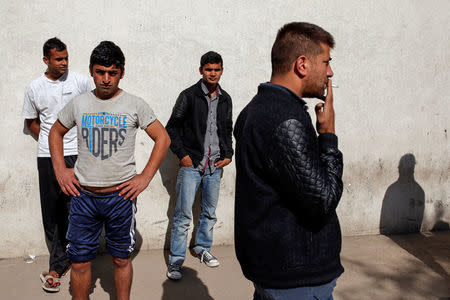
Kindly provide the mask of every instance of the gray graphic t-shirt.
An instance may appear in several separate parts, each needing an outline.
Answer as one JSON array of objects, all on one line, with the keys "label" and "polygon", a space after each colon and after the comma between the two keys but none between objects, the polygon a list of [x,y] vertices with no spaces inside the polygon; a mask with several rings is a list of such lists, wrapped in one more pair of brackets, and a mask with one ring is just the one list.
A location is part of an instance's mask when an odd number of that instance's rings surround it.
[{"label": "gray graphic t-shirt", "polygon": [[120,94],[108,100],[102,100],[96,97],[92,91],[78,96],[71,100],[58,114],[59,122],[69,129],[77,125],[78,143],[78,158],[74,168],[75,174],[81,185],[99,187],[105,187],[119,184],[130,179],[136,175],[135,160],[134,154],[136,133],[138,128],[145,130],[147,126],[156,120],[156,116],[148,104],[142,99],[122,91]]}]

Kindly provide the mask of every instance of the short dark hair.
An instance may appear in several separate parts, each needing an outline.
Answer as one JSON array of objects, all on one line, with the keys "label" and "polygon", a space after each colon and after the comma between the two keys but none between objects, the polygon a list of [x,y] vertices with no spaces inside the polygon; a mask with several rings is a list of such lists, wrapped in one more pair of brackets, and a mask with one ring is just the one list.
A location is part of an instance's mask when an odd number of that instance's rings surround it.
[{"label": "short dark hair", "polygon": [[56,48],[56,51],[62,51],[66,49],[66,45],[59,39],[56,37],[52,38],[51,38],[46,41],[43,46],[43,56],[48,57],[49,57],[51,49]]},{"label": "short dark hair", "polygon": [[220,63],[223,68],[223,61],[221,55],[216,52],[212,51],[206,52],[208,53],[203,54],[200,60],[200,67],[202,67],[207,64],[215,64]]},{"label": "short dark hair", "polygon": [[108,67],[114,65],[122,71],[124,70],[125,62],[125,58],[123,53],[119,46],[110,41],[102,41],[99,45],[94,48],[91,54],[90,59],[90,66],[91,68],[94,64],[98,64],[102,66]]},{"label": "short dark hair", "polygon": [[320,44],[321,43],[327,44],[330,48],[333,48],[335,44],[333,36],[322,28],[314,24],[303,22],[295,22],[286,24],[279,30],[271,52],[272,75],[283,74],[289,71],[294,61],[301,55],[309,55],[314,57],[321,53],[323,50]]}]

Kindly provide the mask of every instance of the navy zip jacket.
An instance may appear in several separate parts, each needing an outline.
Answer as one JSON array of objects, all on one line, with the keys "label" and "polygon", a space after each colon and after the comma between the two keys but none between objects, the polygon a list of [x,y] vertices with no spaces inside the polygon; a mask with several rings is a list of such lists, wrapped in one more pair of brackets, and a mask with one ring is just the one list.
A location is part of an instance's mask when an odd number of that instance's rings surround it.
[{"label": "navy zip jacket", "polygon": [[236,253],[244,274],[250,280],[268,288],[288,288],[319,285],[327,283],[338,277],[344,271],[340,261],[341,239],[340,225],[335,211],[342,193],[342,180],[343,164],[342,155],[337,146],[337,136],[331,133],[317,135],[309,115],[304,101],[286,87],[267,83],[259,86],[257,94],[239,115],[234,131],[236,142],[235,244]]},{"label": "navy zip jacket", "polygon": [[[196,168],[201,161],[204,154],[204,141],[207,127],[208,105],[201,87],[201,80],[195,84],[181,92],[175,104],[170,118],[166,126],[166,129],[171,139],[171,149],[180,160],[188,154]],[[233,155],[232,142],[232,105],[231,96],[219,87],[222,93],[219,98],[217,108],[217,132],[219,140],[220,156],[219,160],[226,158],[231,159]]]}]

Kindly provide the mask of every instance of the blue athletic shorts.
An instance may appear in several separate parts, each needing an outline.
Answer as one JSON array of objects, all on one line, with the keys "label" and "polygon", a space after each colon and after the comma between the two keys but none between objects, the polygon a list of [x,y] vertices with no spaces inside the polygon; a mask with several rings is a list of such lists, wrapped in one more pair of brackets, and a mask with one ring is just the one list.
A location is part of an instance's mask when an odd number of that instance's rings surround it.
[{"label": "blue athletic shorts", "polygon": [[99,240],[104,224],[105,228],[105,237],[107,250],[112,256],[120,258],[128,258],[133,250],[135,242],[135,231],[136,227],[135,223],[136,203],[135,201],[126,200],[116,192],[108,194],[95,194],[84,190],[80,190],[80,196],[72,197],[70,205],[69,224],[67,235],[68,244],[67,249],[67,253],[70,260],[74,262],[82,262],[89,261],[95,258],[99,245]]}]

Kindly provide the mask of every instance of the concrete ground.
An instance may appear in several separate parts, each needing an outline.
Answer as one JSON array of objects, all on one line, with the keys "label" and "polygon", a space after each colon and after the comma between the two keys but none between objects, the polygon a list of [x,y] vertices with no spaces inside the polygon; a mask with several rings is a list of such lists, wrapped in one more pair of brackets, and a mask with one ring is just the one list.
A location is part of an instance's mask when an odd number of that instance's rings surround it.
[{"label": "concrete ground", "polygon": [[[386,237],[381,235],[345,237],[343,241],[342,262],[346,271],[339,279],[334,294],[334,299],[450,299],[450,231]],[[160,299],[164,300],[181,299],[194,299],[198,300],[209,299],[252,299],[253,285],[243,277],[232,246],[213,247],[213,253],[220,259],[221,267],[210,269],[188,254],[184,269],[184,278],[178,282],[169,281],[165,276],[166,266],[166,256],[162,250],[140,251],[133,260],[134,268],[134,280],[131,293],[132,299]],[[63,278],[61,291],[56,294],[47,294],[41,288],[39,273],[46,268],[48,256],[37,257],[33,263],[27,263],[22,259],[0,259],[0,299],[71,299],[68,276]],[[115,299],[111,260],[107,255],[101,255],[93,262],[93,278],[90,299]]]}]

